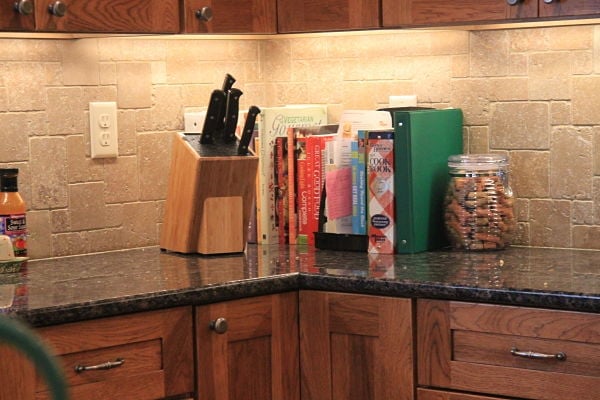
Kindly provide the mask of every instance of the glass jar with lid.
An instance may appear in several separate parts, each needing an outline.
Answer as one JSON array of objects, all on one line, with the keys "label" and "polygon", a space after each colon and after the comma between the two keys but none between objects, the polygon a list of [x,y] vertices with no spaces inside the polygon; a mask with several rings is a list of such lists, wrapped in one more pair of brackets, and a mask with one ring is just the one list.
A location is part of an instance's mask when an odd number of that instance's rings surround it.
[{"label": "glass jar with lid", "polygon": [[514,210],[514,195],[509,185],[508,160],[506,156],[499,154],[464,154],[449,156],[448,165],[450,177],[445,202],[445,225],[449,240],[453,248],[463,250],[487,250],[504,249],[509,245],[516,229],[516,222]]}]

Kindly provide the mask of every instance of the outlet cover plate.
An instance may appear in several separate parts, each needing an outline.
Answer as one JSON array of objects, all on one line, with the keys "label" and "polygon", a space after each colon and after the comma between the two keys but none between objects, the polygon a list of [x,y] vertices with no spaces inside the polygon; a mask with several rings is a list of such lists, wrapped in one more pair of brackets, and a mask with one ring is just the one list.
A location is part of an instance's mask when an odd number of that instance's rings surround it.
[{"label": "outlet cover plate", "polygon": [[117,107],[116,102],[89,102],[89,115],[91,154],[91,158],[109,158],[118,156],[118,140],[117,117]]}]

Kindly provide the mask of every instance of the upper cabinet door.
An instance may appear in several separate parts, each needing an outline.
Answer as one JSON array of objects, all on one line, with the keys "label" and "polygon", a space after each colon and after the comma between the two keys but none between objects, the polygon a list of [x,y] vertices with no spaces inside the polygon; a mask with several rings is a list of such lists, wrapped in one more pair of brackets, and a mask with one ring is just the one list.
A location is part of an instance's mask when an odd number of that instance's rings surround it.
[{"label": "upper cabinet door", "polygon": [[377,28],[381,26],[379,0],[277,0],[278,30],[281,33],[327,31]]},{"label": "upper cabinet door", "polygon": [[514,1],[502,0],[462,0],[458,1],[438,0],[382,0],[383,20],[383,27],[418,26],[483,22],[501,22],[507,20],[516,20],[534,18],[538,17],[538,0],[515,0],[513,5],[508,5]]},{"label": "upper cabinet door", "polygon": [[184,22],[183,32],[188,33],[277,33],[276,0],[184,0],[182,10]]},{"label": "upper cabinet door", "polygon": [[600,14],[600,0],[539,0],[540,17],[578,16],[590,15],[591,16],[596,16]]},{"label": "upper cabinet door", "polygon": [[178,33],[180,29],[179,22],[179,7],[178,0],[40,0],[36,0],[35,4],[36,26],[37,31],[55,32],[110,33]]},{"label": "upper cabinet door", "polygon": [[31,31],[35,29],[34,4],[34,0],[2,0],[0,3],[0,30],[5,31]]}]

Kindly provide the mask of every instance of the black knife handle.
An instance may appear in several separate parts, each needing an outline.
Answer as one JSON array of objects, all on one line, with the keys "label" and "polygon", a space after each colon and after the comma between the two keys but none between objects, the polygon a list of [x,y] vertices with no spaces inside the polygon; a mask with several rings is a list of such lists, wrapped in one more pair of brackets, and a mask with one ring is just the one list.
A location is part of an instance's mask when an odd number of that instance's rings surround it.
[{"label": "black knife handle", "polygon": [[225,76],[224,81],[222,85],[222,89],[226,94],[233,86],[233,85],[236,81],[236,80],[233,76],[228,73]]},{"label": "black knife handle", "polygon": [[249,109],[245,122],[239,143],[237,153],[239,155],[244,156],[248,154],[248,150],[254,129],[256,119],[258,115],[261,111],[258,107],[253,105]]},{"label": "black knife handle", "polygon": [[208,107],[205,118],[200,140],[200,144],[210,144],[214,143],[214,139],[220,124],[222,124],[222,121],[224,113],[226,98],[225,92],[218,90],[213,90],[210,98]]},{"label": "black knife handle", "polygon": [[225,118],[225,126],[223,130],[223,141],[226,143],[230,143],[235,142],[236,138],[235,134],[237,126],[238,117],[239,109],[239,99],[243,93],[240,89],[232,88],[227,95],[227,104]]}]

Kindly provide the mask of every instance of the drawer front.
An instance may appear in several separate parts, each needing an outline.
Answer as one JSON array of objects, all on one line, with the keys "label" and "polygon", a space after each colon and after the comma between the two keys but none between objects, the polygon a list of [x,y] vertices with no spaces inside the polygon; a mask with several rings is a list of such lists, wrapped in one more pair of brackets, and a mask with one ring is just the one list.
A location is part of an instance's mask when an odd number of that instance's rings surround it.
[{"label": "drawer front", "polygon": [[550,310],[442,301],[423,300],[418,302],[418,375],[420,384],[482,393],[545,400],[560,400],[568,398],[587,399],[592,400],[597,394],[600,387],[600,315]]},{"label": "drawer front", "polygon": [[[39,329],[41,336],[60,358],[69,387],[72,399],[117,398],[133,398],[137,400],[154,399],[177,395],[193,393],[193,359],[192,316],[191,308],[185,307],[176,309],[156,311],[68,324]],[[49,394],[42,380],[38,377],[36,385],[36,400],[49,399]]]}]

